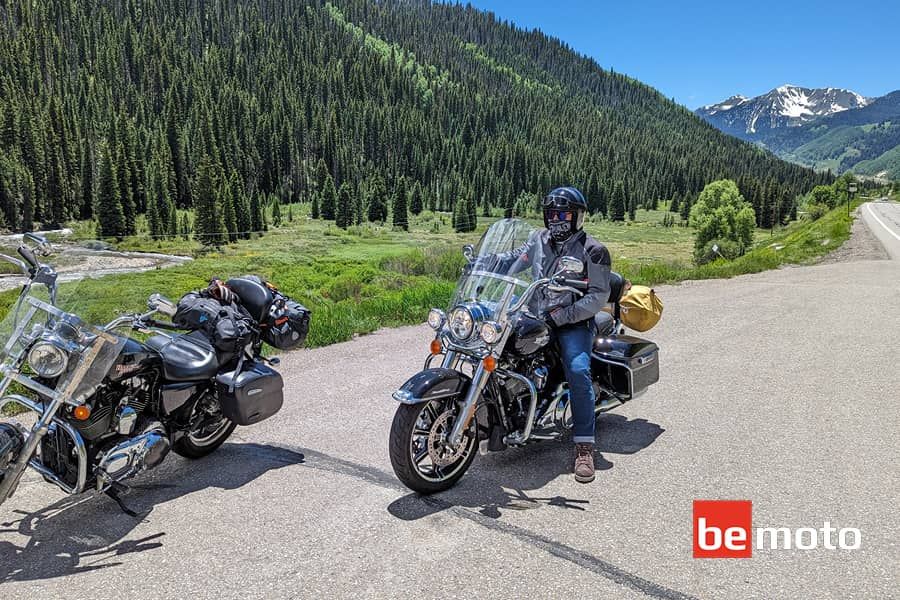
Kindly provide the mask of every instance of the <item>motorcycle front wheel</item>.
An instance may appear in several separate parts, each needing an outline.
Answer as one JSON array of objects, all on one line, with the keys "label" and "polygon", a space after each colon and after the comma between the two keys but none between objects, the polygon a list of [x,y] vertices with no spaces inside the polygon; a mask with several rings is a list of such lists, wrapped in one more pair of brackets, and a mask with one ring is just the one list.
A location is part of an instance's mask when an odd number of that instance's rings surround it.
[{"label": "motorcycle front wheel", "polygon": [[476,426],[474,418],[458,446],[454,447],[445,442],[444,437],[449,434],[458,415],[458,407],[455,402],[435,400],[427,403],[411,405],[401,404],[396,411],[390,433],[389,452],[392,465],[397,478],[412,490],[424,494],[431,494],[449,489],[464,475],[477,454],[477,441]]}]

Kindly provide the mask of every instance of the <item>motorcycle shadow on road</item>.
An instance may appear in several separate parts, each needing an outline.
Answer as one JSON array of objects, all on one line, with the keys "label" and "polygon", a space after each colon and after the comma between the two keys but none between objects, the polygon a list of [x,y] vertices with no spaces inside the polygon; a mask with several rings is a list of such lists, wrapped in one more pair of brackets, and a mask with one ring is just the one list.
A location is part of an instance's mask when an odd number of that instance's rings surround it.
[{"label": "motorcycle shadow on road", "polygon": [[[561,475],[571,476],[574,454],[571,438],[567,436],[559,440],[544,442],[478,457],[470,470],[455,488],[442,493],[430,496],[410,493],[392,502],[388,508],[390,514],[403,520],[416,520],[444,510],[458,506],[477,510],[480,514],[493,519],[500,518],[503,510],[528,510],[548,506],[581,511],[586,511],[589,500],[566,497],[531,495]],[[602,472],[612,468],[615,464],[608,459],[609,455],[626,455],[633,454],[648,447],[666,430],[661,426],[643,419],[629,419],[623,415],[607,413],[598,417],[595,462],[598,484],[602,485]]]},{"label": "motorcycle shadow on road", "polygon": [[[43,509],[29,513],[13,510],[16,495],[0,511],[0,582],[41,580],[114,567],[121,564],[117,557],[163,547],[165,532],[161,531],[135,539],[123,539],[149,515],[155,506],[207,488],[234,490],[249,483],[271,470],[302,463],[304,459],[302,454],[281,448],[253,443],[227,443],[207,458],[193,461],[181,459],[167,461],[160,467],[133,480],[131,493],[124,497],[125,506],[139,514],[137,518],[126,514],[109,498],[88,493],[77,496],[67,496]],[[24,545],[9,541],[10,533],[26,537]],[[21,515],[16,519],[9,518],[16,514]]]}]

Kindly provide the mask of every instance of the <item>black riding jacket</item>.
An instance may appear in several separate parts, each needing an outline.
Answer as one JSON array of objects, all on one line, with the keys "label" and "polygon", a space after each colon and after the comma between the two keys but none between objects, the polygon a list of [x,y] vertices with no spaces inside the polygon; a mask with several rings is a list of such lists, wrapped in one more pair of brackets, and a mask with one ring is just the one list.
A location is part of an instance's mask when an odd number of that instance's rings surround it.
[{"label": "black riding jacket", "polygon": [[588,290],[581,298],[570,292],[555,292],[545,289],[536,293],[530,307],[539,316],[549,315],[557,326],[581,323],[593,318],[607,303],[610,292],[609,274],[611,269],[611,258],[606,247],[582,230],[573,235],[566,242],[558,243],[552,239],[548,230],[544,229],[535,232],[526,243],[515,250],[497,256],[498,261],[513,273],[530,268],[535,279],[552,276],[557,272],[559,259],[565,255],[580,259],[585,266],[581,273],[566,273],[565,278],[588,280]]}]

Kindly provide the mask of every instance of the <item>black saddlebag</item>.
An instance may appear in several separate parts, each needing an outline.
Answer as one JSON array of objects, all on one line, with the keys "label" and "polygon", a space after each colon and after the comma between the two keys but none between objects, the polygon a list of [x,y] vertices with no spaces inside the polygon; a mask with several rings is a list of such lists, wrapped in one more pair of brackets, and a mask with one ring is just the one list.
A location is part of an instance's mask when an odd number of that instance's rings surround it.
[{"label": "black saddlebag", "polygon": [[621,335],[617,336],[600,337],[595,340],[592,356],[592,374],[605,385],[623,399],[630,399],[640,394],[659,380],[659,367],[658,346],[654,343],[634,336]]},{"label": "black saddlebag", "polygon": [[219,374],[216,379],[218,395],[223,415],[236,424],[244,426],[257,423],[277,413],[283,405],[283,381],[281,375],[261,362],[247,360],[239,372],[233,371]]}]

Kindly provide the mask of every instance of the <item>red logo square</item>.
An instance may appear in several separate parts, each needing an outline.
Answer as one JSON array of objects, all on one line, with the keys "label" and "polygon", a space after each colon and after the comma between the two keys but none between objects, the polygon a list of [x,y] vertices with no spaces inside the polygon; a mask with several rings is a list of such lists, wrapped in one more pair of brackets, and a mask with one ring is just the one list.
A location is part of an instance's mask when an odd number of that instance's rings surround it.
[{"label": "red logo square", "polygon": [[716,501],[712,500],[693,500],[693,558],[748,558],[752,556],[752,501],[741,500]]}]

